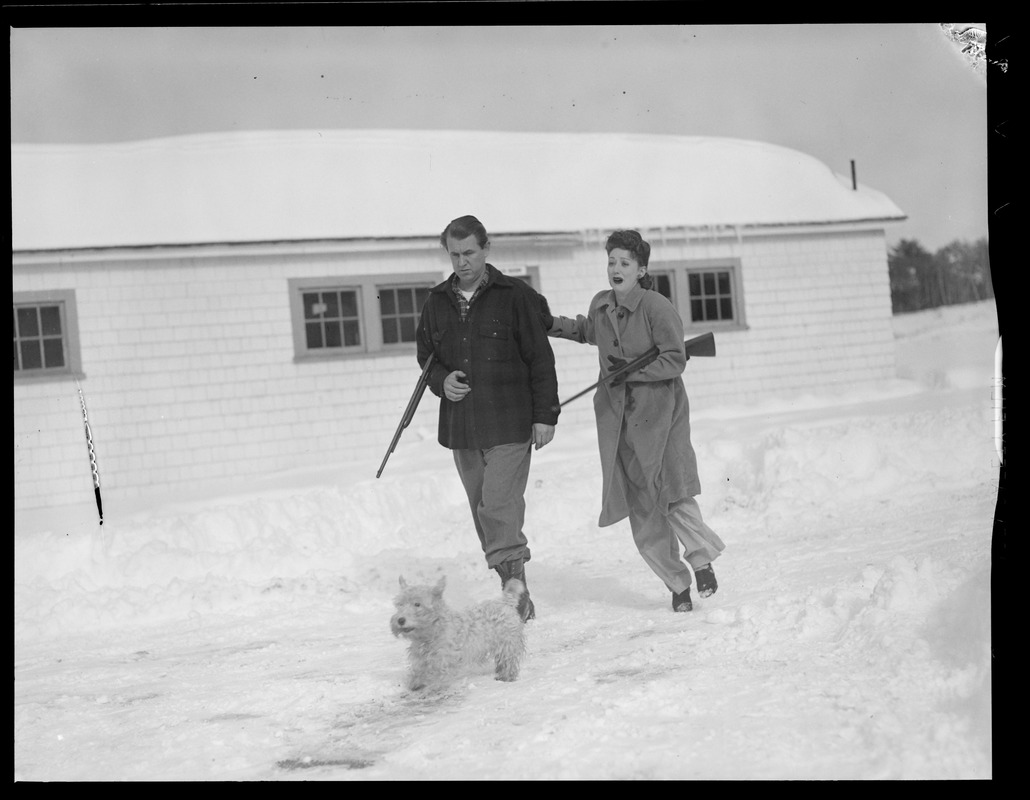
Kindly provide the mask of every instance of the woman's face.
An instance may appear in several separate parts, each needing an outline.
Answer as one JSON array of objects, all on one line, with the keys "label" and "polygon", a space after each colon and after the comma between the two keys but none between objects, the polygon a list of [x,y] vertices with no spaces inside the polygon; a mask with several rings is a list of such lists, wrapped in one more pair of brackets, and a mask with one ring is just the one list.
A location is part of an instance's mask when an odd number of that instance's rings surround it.
[{"label": "woman's face", "polygon": [[607,270],[609,282],[614,291],[619,295],[624,295],[637,285],[640,279],[645,273],[645,269],[640,266],[636,258],[630,251],[620,248],[613,248],[609,254]]}]

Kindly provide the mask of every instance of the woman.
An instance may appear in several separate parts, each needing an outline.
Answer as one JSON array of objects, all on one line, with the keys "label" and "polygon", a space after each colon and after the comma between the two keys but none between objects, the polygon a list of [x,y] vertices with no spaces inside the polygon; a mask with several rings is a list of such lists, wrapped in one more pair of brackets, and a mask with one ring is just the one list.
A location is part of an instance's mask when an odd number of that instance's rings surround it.
[{"label": "woman", "polygon": [[[703,520],[695,497],[700,491],[695,454],[691,444],[688,400],[681,376],[686,364],[683,324],[672,302],[651,288],[651,278],[646,274],[651,247],[635,230],[614,231],[607,241],[609,289],[595,295],[585,316],[574,319],[557,316],[550,320],[548,335],[597,346],[602,370],[612,371],[657,347],[658,355],[639,369],[599,385],[593,396],[603,477],[602,506],[598,525],[605,527],[629,517],[634,540],[642,557],[672,593],[673,611],[691,611],[691,565],[701,598],[715,593],[717,584],[711,563],[725,547],[721,539]],[[685,550],[681,559],[680,542]]]}]

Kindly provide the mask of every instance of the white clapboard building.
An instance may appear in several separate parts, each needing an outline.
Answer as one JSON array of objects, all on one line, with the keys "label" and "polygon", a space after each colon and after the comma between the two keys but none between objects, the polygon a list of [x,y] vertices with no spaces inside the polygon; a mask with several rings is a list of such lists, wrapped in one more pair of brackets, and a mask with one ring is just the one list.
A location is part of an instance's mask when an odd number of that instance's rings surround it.
[{"label": "white clapboard building", "polygon": [[[97,145],[12,145],[15,488],[16,511],[91,502],[94,489],[80,403],[85,398],[105,499],[247,481],[315,466],[364,464],[373,478],[418,378],[413,333],[424,291],[451,271],[437,237],[450,219],[474,213],[492,234],[491,264],[529,281],[563,315],[583,314],[593,293],[607,287],[604,238],[614,228],[638,228],[652,244],[651,271],[682,314],[688,335],[714,331],[719,356],[691,361],[684,376],[694,409],[851,388],[895,377],[886,227],[906,217],[889,198],[801,152],[755,141],[679,136],[395,130],[305,130],[219,133]],[[563,400],[595,381],[599,372],[594,349],[553,339]],[[405,438],[434,437],[438,400],[427,393]],[[558,426],[591,420],[592,404],[586,399],[567,405]]]}]

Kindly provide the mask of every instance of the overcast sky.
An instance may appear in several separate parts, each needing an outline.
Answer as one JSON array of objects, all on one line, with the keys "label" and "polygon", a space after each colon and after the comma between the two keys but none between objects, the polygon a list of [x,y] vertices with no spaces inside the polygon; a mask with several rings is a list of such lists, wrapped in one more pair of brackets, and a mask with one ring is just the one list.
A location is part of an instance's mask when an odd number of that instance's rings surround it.
[{"label": "overcast sky", "polygon": [[262,129],[402,128],[633,132],[728,137],[765,141],[806,152],[845,176],[854,158],[859,182],[886,193],[910,218],[888,229],[888,242],[915,238],[931,252],[955,239],[972,240],[987,235],[987,81],[935,23],[906,24],[492,27],[15,28],[11,30],[11,142],[112,142],[201,132]]}]

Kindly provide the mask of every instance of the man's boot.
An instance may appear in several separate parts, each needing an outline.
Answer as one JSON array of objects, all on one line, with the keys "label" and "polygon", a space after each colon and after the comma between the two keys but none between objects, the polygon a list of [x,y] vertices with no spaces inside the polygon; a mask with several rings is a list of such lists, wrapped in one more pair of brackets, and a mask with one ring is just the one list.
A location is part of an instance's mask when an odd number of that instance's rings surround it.
[{"label": "man's boot", "polygon": [[504,562],[494,567],[501,579],[502,588],[511,578],[516,578],[522,582],[526,589],[520,599],[516,609],[523,622],[535,618],[535,607],[530,597],[528,587],[526,583],[525,572],[522,558]]}]

